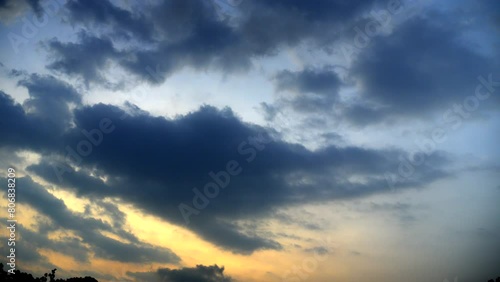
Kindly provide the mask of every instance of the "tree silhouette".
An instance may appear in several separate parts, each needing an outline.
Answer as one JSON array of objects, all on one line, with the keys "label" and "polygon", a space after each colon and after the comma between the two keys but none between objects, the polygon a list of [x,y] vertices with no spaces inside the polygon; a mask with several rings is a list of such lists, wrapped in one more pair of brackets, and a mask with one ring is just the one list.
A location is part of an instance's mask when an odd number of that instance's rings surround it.
[{"label": "tree silhouette", "polygon": [[4,265],[0,262],[0,281],[19,282],[99,282],[96,279],[88,276],[84,277],[79,277],[64,279],[55,279],[55,273],[57,269],[53,269],[50,273],[46,273],[42,276],[38,278],[34,278],[32,274],[26,273],[19,270],[14,270],[14,274],[10,274],[4,270]]}]

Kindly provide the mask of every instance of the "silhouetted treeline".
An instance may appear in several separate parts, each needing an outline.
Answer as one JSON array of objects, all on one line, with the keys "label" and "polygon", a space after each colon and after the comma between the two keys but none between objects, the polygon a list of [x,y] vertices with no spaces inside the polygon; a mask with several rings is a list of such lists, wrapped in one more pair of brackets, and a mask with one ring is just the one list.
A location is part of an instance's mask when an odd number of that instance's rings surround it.
[{"label": "silhouetted treeline", "polygon": [[497,277],[496,280],[491,279],[487,281],[490,282],[500,282],[500,277]]},{"label": "silhouetted treeline", "polygon": [[15,270],[13,275],[4,270],[4,265],[0,262],[0,281],[6,281],[29,282],[99,282],[94,278],[87,276],[83,278],[81,277],[76,278],[60,279],[56,279],[55,276],[56,269],[53,269],[50,273],[46,273],[42,276],[37,278],[33,277],[33,275],[28,273],[22,272],[19,270]]}]

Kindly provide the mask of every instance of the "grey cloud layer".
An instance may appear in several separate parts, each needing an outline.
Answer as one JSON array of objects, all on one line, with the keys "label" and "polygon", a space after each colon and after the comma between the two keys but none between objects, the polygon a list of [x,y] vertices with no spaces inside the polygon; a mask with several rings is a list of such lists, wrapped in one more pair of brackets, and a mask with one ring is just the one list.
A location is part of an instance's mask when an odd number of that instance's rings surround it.
[{"label": "grey cloud layer", "polygon": [[[116,106],[102,104],[83,106],[80,94],[71,86],[51,76],[19,74],[20,85],[28,90],[29,98],[20,106],[5,92],[0,92],[0,148],[8,150],[29,150],[42,154],[41,162],[29,166],[29,171],[56,185],[72,190],[79,196],[93,199],[118,198],[172,223],[183,225],[184,219],[178,209],[180,203],[192,204],[194,186],[200,189],[211,180],[208,173],[223,170],[229,160],[238,161],[243,170],[200,214],[192,217],[189,228],[205,239],[225,249],[246,254],[262,249],[281,249],[281,245],[272,239],[243,230],[235,224],[235,220],[265,218],[279,208],[309,203],[357,197],[388,191],[384,173],[398,167],[398,157],[406,153],[396,149],[377,150],[348,146],[329,146],[314,151],[276,138],[250,161],[251,151],[242,152],[237,147],[251,136],[274,136],[272,130],[243,122],[229,109],[219,110],[209,106],[173,119],[153,116],[139,109],[123,119],[124,111]],[[133,76],[158,85],[186,66],[201,71],[209,69],[227,73],[247,70],[257,60],[278,54],[283,48],[308,43],[317,48],[329,48],[346,38],[346,28],[362,21],[369,10],[386,3],[378,1],[340,1],[266,0],[244,1],[222,20],[210,2],[198,0],[166,0],[159,4],[134,4],[129,8],[116,6],[109,1],[69,1],[66,6],[70,23],[82,28],[74,43],[55,38],[45,44],[51,54],[47,68],[56,73],[77,77],[87,84],[113,85],[107,79],[111,66],[117,66]],[[307,67],[300,71],[282,70],[270,79],[283,99],[280,104],[267,105],[270,114],[280,106],[305,114],[319,114],[352,123],[364,125],[400,117],[423,117],[473,93],[478,75],[491,73],[498,69],[497,53],[485,54],[465,43],[463,26],[455,25],[460,19],[430,13],[401,23],[391,33],[371,38],[371,44],[362,50],[345,71],[349,83],[339,78],[337,70],[329,64]],[[125,216],[112,205],[101,204],[115,220],[113,225],[78,217],[27,177],[25,181],[37,195],[26,194],[28,202],[63,228],[77,231],[84,242],[92,242],[96,256],[116,260],[174,262],[180,259],[168,250],[146,245],[121,229]],[[103,137],[103,142],[78,164],[60,163],[67,153],[65,147],[75,148],[85,137],[81,131],[96,129],[103,118],[111,119],[116,129]],[[448,160],[442,154],[432,154],[404,187],[422,186],[445,176]],[[347,104],[339,96],[344,87],[354,87],[356,98]],[[102,236],[97,230],[113,231],[131,242],[126,244]],[[78,247],[85,252],[81,241],[61,242],[60,248]],[[62,164],[66,170],[60,182],[53,168]],[[487,107],[498,108],[498,98],[491,98]],[[80,225],[90,226],[88,230],[81,230]],[[10,1],[0,1],[3,8]],[[43,237],[32,241],[45,242]],[[139,255],[130,258],[128,252]]]},{"label": "grey cloud layer", "polygon": [[[112,60],[133,74],[152,83],[160,83],[177,70],[186,67],[191,67],[203,70],[209,68],[230,72],[245,70],[252,66],[252,59],[276,54],[282,46],[294,46],[305,41],[313,42],[317,44],[336,36],[335,32],[343,26],[343,22],[374,6],[377,1],[243,1],[228,19],[221,19],[211,1],[190,0],[182,1],[167,0],[157,5],[145,5],[138,4],[131,10],[115,6],[107,1],[101,1],[97,4],[86,1],[72,1],[66,5],[72,23],[82,26],[99,27],[97,32],[79,39],[77,43],[62,43],[56,40],[49,43],[55,60],[48,67],[98,83],[103,82],[100,76],[95,75],[105,64],[106,60]],[[125,48],[116,48],[108,38],[114,38],[116,42],[124,41],[129,42]],[[84,67],[80,68],[82,63],[73,59],[86,58]],[[157,72],[152,76],[145,68],[151,68]]]},{"label": "grey cloud layer", "polygon": [[[427,118],[437,113],[443,113],[455,103],[461,104],[467,96],[475,95],[480,75],[485,78],[493,74],[498,85],[498,53],[485,54],[464,39],[465,34],[471,30],[457,28],[459,19],[451,19],[444,15],[432,15],[428,17],[415,17],[396,26],[394,31],[388,35],[373,37],[364,36],[369,43],[368,47],[362,49],[346,72],[349,82],[339,86],[355,87],[355,91],[350,94],[349,101],[339,101],[338,94],[337,74],[330,69],[317,69],[314,77],[308,69],[301,72],[291,73],[286,70],[278,74],[274,82],[278,90],[283,90],[282,85],[286,84],[289,91],[301,93],[292,99],[286,100],[281,97],[275,105],[265,105],[264,110],[271,118],[274,111],[289,108],[299,113],[319,115],[327,119],[333,118],[350,123],[364,126],[388,120],[402,120]],[[325,96],[323,89],[316,89],[321,83],[317,81],[319,77],[329,77],[330,82],[337,86],[337,89],[329,89],[329,96]],[[492,95],[487,104],[482,106],[484,110],[497,110],[500,99]]]},{"label": "grey cloud layer", "polygon": [[[360,36],[370,44],[356,51],[357,55],[345,71],[350,83],[341,83],[335,70],[328,63],[323,67],[310,66],[299,72],[283,70],[272,79],[278,91],[293,92],[293,97],[280,97],[274,105],[269,105],[264,109],[289,108],[301,114],[320,113],[339,120],[358,125],[366,125],[399,118],[425,118],[446,106],[472,94],[479,75],[487,75],[499,69],[498,52],[486,54],[468,42],[467,35],[476,32],[483,32],[485,37],[499,35],[492,27],[495,18],[492,14],[499,7],[488,0],[469,4],[469,13],[458,13],[452,9],[448,15],[429,8],[425,15],[408,15],[408,19],[389,19],[394,29],[388,34],[368,35],[355,33],[353,27],[363,29],[374,18],[370,12],[383,13],[388,6],[398,7],[404,18],[405,8],[413,5],[408,1],[244,1],[222,19],[210,1],[189,0],[185,1],[168,0],[156,5],[135,4],[129,9],[116,6],[106,1],[91,3],[87,1],[72,1],[66,6],[73,24],[86,27],[76,42],[70,43],[53,39],[48,45],[54,58],[47,68],[82,78],[86,84],[95,83],[111,87],[104,74],[111,64],[117,65],[134,76],[154,84],[162,83],[178,70],[187,67],[202,71],[209,69],[232,73],[247,70],[257,60],[276,55],[285,47],[293,47],[305,42],[320,51],[338,49],[344,43]],[[355,86],[356,94],[347,102],[338,99],[338,92],[342,89]],[[479,24],[462,24],[467,18],[474,18]],[[476,19],[480,13],[486,15],[485,20]],[[378,29],[385,24],[379,18]],[[498,97],[492,102],[498,105]]]},{"label": "grey cloud layer", "polygon": [[[259,249],[281,249],[279,243],[239,229],[232,221],[246,218],[255,219],[264,217],[279,207],[368,195],[389,190],[383,173],[398,166],[397,157],[405,152],[395,150],[375,150],[353,147],[339,147],[331,146],[312,151],[302,146],[275,139],[260,152],[243,143],[250,137],[265,136],[271,139],[272,131],[255,125],[241,122],[230,109],[220,110],[207,106],[189,114],[173,119],[152,116],[144,112],[139,112],[122,119],[124,112],[115,106],[100,104],[89,106],[78,105],[72,112],[51,100],[62,101],[58,95],[44,96],[45,103],[29,103],[30,111],[15,103],[5,94],[0,94],[0,122],[14,116],[21,122],[17,127],[0,127],[9,132],[10,139],[2,139],[2,147],[33,150],[42,154],[41,162],[30,166],[28,170],[55,184],[75,191],[77,195],[94,199],[107,198],[119,198],[175,224],[184,224],[184,219],[178,208],[180,203],[192,204],[193,188],[198,187],[202,192],[205,184],[211,182],[210,172],[216,173],[224,169],[229,161],[236,160],[242,168],[242,173],[231,178],[230,183],[199,215],[192,216],[189,228],[207,240],[232,251],[247,254]],[[87,139],[82,130],[90,131],[98,127],[103,117],[111,120],[116,129],[103,137],[103,141],[78,163],[61,162],[68,153],[67,145],[75,151],[80,142]],[[428,159],[428,165],[417,172],[412,180],[405,183],[405,187],[420,186],[447,175],[445,168],[448,161],[440,154],[435,154]],[[68,91],[69,98],[74,90],[62,87],[53,77],[30,76],[23,80],[32,97],[48,88],[54,91]],[[107,242],[105,238],[94,232],[84,232],[85,237],[91,241],[122,250],[129,248],[118,243]],[[60,207],[61,212],[53,214],[58,222],[67,223],[66,228],[78,228],[58,201],[50,207]],[[65,124],[70,121],[75,126],[47,126],[46,120],[58,113],[64,117]],[[61,183],[56,172],[64,170]],[[98,228],[105,228],[98,222],[90,222]],[[120,255],[116,253],[107,257],[119,259]],[[121,221],[120,214],[114,211],[117,221]],[[78,99],[68,99],[65,103],[72,103]],[[352,176],[364,181],[352,181]]]},{"label": "grey cloud layer", "polygon": [[159,269],[155,272],[129,272],[126,274],[141,281],[154,282],[158,282],[162,281],[167,282],[230,282],[234,280],[224,275],[224,267],[220,267],[216,265],[210,266],[198,265],[192,268],[170,269],[166,268],[162,269]]}]

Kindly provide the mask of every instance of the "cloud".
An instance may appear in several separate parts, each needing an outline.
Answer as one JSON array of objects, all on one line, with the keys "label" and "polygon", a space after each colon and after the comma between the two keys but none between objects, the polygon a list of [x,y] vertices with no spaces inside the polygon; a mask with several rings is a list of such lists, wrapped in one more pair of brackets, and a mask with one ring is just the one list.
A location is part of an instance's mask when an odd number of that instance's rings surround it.
[{"label": "cloud", "polygon": [[22,0],[0,0],[0,21],[4,24],[8,24],[14,21],[18,17],[23,14],[24,14],[28,7],[34,8],[38,7],[38,1],[34,0],[30,0],[26,1]]},{"label": "cloud", "polygon": [[[89,263],[89,255],[90,249],[78,238],[70,237],[66,237],[55,239],[49,239],[46,233],[36,232],[26,228],[21,225],[17,225],[17,230],[23,243],[19,251],[19,252],[23,258],[23,262],[39,263],[43,260],[48,260],[38,252],[42,249],[47,249],[55,252],[59,252],[65,255],[72,257],[80,263]],[[40,226],[40,231],[48,232],[50,230]]]},{"label": "cloud", "polygon": [[[26,265],[31,264],[37,264],[46,262],[50,261],[45,256],[40,254],[38,250],[43,244],[47,243],[47,249],[52,249],[58,244],[49,240],[43,235],[39,235],[25,228],[21,223],[16,226],[19,236],[24,239],[24,238],[29,239],[21,244],[16,244],[16,252],[24,258],[20,263],[22,266],[25,262]],[[5,243],[0,246],[0,251],[5,253],[9,253],[10,247]],[[7,243],[9,237],[2,236],[1,235],[0,239]],[[86,253],[81,259],[81,261],[86,261]],[[62,249],[66,251],[64,244],[61,244]],[[7,221],[7,218],[2,218],[2,220]],[[51,268],[54,265],[49,264]]]},{"label": "cloud", "polygon": [[43,11],[42,7],[40,2],[42,1],[38,0],[26,0],[28,4],[36,15],[39,16],[41,16]]},{"label": "cloud", "polygon": [[402,116],[424,117],[426,113],[431,113],[448,107],[452,102],[461,102],[466,97],[474,94],[478,76],[495,72],[495,63],[487,57],[480,54],[464,43],[459,30],[449,27],[441,22],[418,17],[405,22],[390,35],[373,39],[372,45],[356,59],[350,71],[350,75],[355,79],[360,87],[362,98],[382,107],[371,108],[360,111],[359,105],[349,110],[349,115],[357,122],[377,121],[383,118]]},{"label": "cloud", "polygon": [[104,25],[108,27],[108,35],[111,36],[128,39],[136,38],[140,40],[151,41],[153,34],[153,28],[145,15],[141,13],[135,13],[132,11],[137,9],[128,10],[117,6],[106,0],[95,2],[83,1],[79,0],[77,1],[68,1],[66,7],[69,12],[68,20],[74,25],[80,25],[82,24],[90,28]]},{"label": "cloud", "polygon": [[[404,19],[393,18],[390,29],[373,37],[358,31],[355,38],[360,39],[367,44],[363,48],[350,46],[355,54],[350,62],[342,70],[345,82],[339,83],[338,76],[327,63],[324,69],[315,66],[315,76],[325,78],[316,82],[311,75],[311,66],[307,66],[304,70],[297,72],[285,70],[278,74],[274,80],[277,92],[289,91],[294,95],[286,96],[281,95],[272,103],[263,104],[262,109],[271,122],[279,112],[294,114],[306,120],[311,116],[337,126],[341,124],[348,125],[363,126],[433,118],[437,114],[443,115],[453,104],[462,104],[467,97],[475,94],[479,76],[486,77],[495,73],[499,67],[495,45],[498,41],[489,39],[494,31],[491,27],[491,21],[478,17],[477,12],[495,8],[493,4],[475,3],[471,8],[473,12],[461,12],[453,10],[449,15],[431,9],[426,16],[414,16]],[[321,88],[327,80],[331,84],[327,91],[331,95],[305,86],[308,81]],[[491,97],[488,103],[481,106],[484,110],[495,110],[500,100],[496,97]],[[329,46],[340,49],[349,37],[345,32]],[[484,44],[480,47],[471,43],[473,34],[480,34]],[[359,28],[361,24],[353,22],[345,22]],[[346,94],[341,97],[337,94],[342,91]]]},{"label": "cloud", "polygon": [[[28,136],[30,129],[31,124],[29,123],[25,114],[24,110],[21,105],[15,103],[15,101],[8,95],[0,90],[0,132],[2,132],[2,139],[0,139],[0,143],[3,146],[7,146],[11,145],[20,146],[26,145],[29,139]],[[16,120],[17,125],[7,121],[11,119]]]},{"label": "cloud", "polygon": [[346,120],[353,124],[358,126],[362,126],[373,123],[378,123],[384,120],[387,116],[384,111],[384,107],[379,107],[372,105],[365,105],[361,104],[350,105],[344,106],[342,114]]},{"label": "cloud", "polygon": [[[208,67],[220,68],[229,71],[249,67],[249,60],[238,49],[240,45],[239,39],[230,27],[218,20],[215,10],[208,2],[195,0],[181,1],[174,1],[168,0],[154,6],[145,6],[144,15],[149,15],[148,20],[139,12],[134,13],[117,7],[106,0],[99,4],[89,4],[84,1],[68,3],[67,8],[74,17],[73,21],[101,26],[100,31],[80,37],[77,43],[65,44],[53,39],[48,48],[54,49],[55,60],[48,68],[63,70],[70,70],[67,74],[85,77],[86,83],[91,82],[102,84],[108,83],[101,76],[97,74],[104,63],[110,60],[121,66],[130,73],[139,78],[154,84],[161,83],[174,72],[187,66],[204,69]],[[119,51],[114,48],[105,31],[109,29],[111,34],[117,35],[124,34],[129,35],[131,43],[127,50]],[[153,41],[148,48],[140,44],[135,44],[136,40]]]},{"label": "cloud", "polygon": [[[489,33],[475,34],[479,25],[498,23],[494,12],[498,4],[477,4],[476,18],[453,12],[445,16],[432,9],[424,16],[414,16],[409,19],[393,18],[392,25],[358,52],[342,69],[342,77],[332,62],[307,66],[301,70],[282,69],[268,80],[275,85],[277,103],[263,104],[270,121],[285,109],[311,129],[322,143],[313,149],[285,140],[275,130],[242,121],[231,109],[206,106],[173,118],[154,116],[132,104],[125,110],[115,105],[102,104],[88,105],[74,87],[51,76],[12,71],[10,78],[20,79],[18,85],[27,91],[28,99],[20,103],[0,90],[0,153],[33,152],[38,156],[26,169],[34,178],[22,177],[17,180],[24,189],[18,200],[33,207],[40,215],[35,226],[20,226],[21,237],[29,241],[19,249],[29,263],[47,260],[39,252],[41,247],[66,253],[85,264],[92,257],[128,263],[178,264],[181,258],[170,250],[142,241],[124,228],[126,216],[115,203],[129,204],[164,221],[187,228],[203,239],[224,250],[247,255],[260,250],[283,250],[279,237],[303,241],[309,240],[282,232],[275,234],[254,227],[266,220],[278,220],[281,224],[320,231],[325,228],[322,222],[278,213],[284,209],[332,201],[359,198],[390,191],[386,171],[401,172],[401,160],[409,155],[399,148],[354,146],[347,140],[361,135],[332,132],[328,121],[361,126],[433,117],[474,92],[478,77],[498,70],[497,52],[480,40],[481,49],[470,42],[481,36],[495,38]],[[352,27],[368,20],[370,11],[387,1],[300,0],[244,1],[222,14],[209,0],[169,0],[135,4],[106,0],[95,2],[74,0],[65,5],[64,22],[78,28],[73,41],[67,41],[63,35],[44,42],[49,54],[46,68],[54,74],[75,78],[87,86],[96,85],[116,90],[124,84],[111,82],[123,73],[131,84],[146,82],[160,84],[182,70],[213,71],[223,74],[245,72],[264,59],[274,57],[281,63],[283,50],[297,47],[319,59],[338,58],[327,52],[345,40]],[[230,281],[219,266],[198,266],[194,268],[164,269],[149,273],[129,273],[138,280],[201,281]],[[452,174],[448,155],[430,151],[426,162],[396,188],[422,187]],[[371,204],[365,211],[395,216],[404,223],[415,221],[414,206],[405,204]],[[31,7],[39,17],[44,3],[37,0],[13,1],[0,0],[0,18],[10,12],[15,18]],[[50,192],[55,188],[68,190],[91,201],[83,213],[74,212]],[[51,240],[46,233],[50,230],[75,234]],[[484,108],[498,109],[498,98],[492,96]],[[323,246],[312,244],[305,252],[326,252]],[[235,164],[240,173],[228,173],[229,164]],[[114,129],[104,133],[103,120]],[[479,232],[486,238],[491,235],[487,228]],[[217,196],[207,196],[209,189],[216,189]],[[67,32],[50,27],[46,32]]]},{"label": "cloud", "polygon": [[282,92],[287,91],[293,93],[293,97],[283,97],[281,102],[288,105],[293,109],[300,112],[326,112],[331,111],[334,104],[338,98],[338,92],[342,84],[342,82],[336,73],[332,70],[330,66],[327,66],[322,69],[307,68],[301,71],[295,72],[284,70],[276,74],[274,78],[275,87],[278,92]]},{"label": "cloud", "polygon": [[324,71],[312,69],[305,69],[298,72],[293,72],[285,70],[278,73],[275,78],[276,82],[276,86],[279,91],[285,91],[287,90],[298,93],[313,93],[327,96],[330,95],[335,95],[339,88],[341,82],[337,75],[332,71],[326,68]]},{"label": "cloud", "polygon": [[51,76],[42,76],[34,74],[20,80],[18,84],[25,87],[28,90],[29,98],[23,102],[23,108],[39,121],[43,119],[49,122],[51,126],[55,126],[59,130],[64,131],[65,127],[71,120],[71,113],[69,108],[69,104],[74,104],[76,105],[81,103],[81,96],[72,86]]},{"label": "cloud", "polygon": [[[242,168],[242,173],[231,178],[228,187],[221,190],[218,196],[210,201],[210,205],[198,215],[191,217],[192,222],[188,227],[207,240],[234,251],[246,253],[263,248],[279,248],[279,244],[270,240],[241,233],[227,221],[248,217],[257,218],[280,206],[358,196],[388,190],[387,185],[383,176],[384,171],[395,168],[398,151],[377,151],[353,147],[339,148],[333,146],[316,151],[310,151],[299,145],[286,143],[278,140],[266,145],[261,154],[248,143],[249,138],[268,133],[263,128],[241,122],[230,110],[220,110],[210,107],[205,107],[196,112],[171,120],[147,115],[131,116],[124,120],[120,119],[120,109],[107,105],[97,105],[90,107],[83,107],[75,112],[75,123],[79,129],[67,134],[68,145],[74,148],[86,137],[77,132],[84,127],[88,130],[97,126],[103,116],[111,119],[116,128],[113,133],[105,136],[103,142],[80,164],[82,168],[78,172],[70,168],[63,176],[63,182],[59,182],[53,167],[58,165],[57,161],[46,158],[28,169],[33,172],[56,184],[61,184],[74,190],[77,194],[92,197],[118,197],[130,202],[147,211],[177,224],[184,224],[185,220],[177,207],[184,202],[192,207],[193,187],[202,190],[207,183],[214,182],[209,173],[217,173],[224,170],[227,163],[232,160],[237,161]],[[422,184],[445,175],[437,166],[435,171],[422,169],[416,182],[408,182],[408,186]],[[96,168],[109,179],[104,181],[89,174]],[[347,180],[352,174],[367,179],[362,183],[355,183]]]},{"label": "cloud", "polygon": [[9,24],[15,21],[19,17],[23,15],[30,10],[39,18],[43,15],[44,10],[45,6],[42,8],[42,0],[0,0],[0,22],[3,24]]},{"label": "cloud", "polygon": [[[91,251],[95,257],[122,262],[129,262],[146,263],[150,262],[173,263],[178,263],[181,259],[168,249],[141,242],[133,235],[123,230],[123,225],[112,226],[99,219],[89,218],[69,210],[63,201],[50,194],[45,188],[28,177],[17,178],[19,185],[26,188],[24,193],[18,195],[19,202],[28,204],[50,220],[49,224],[38,223],[38,229],[46,231],[36,233],[26,229],[22,229],[21,235],[32,244],[35,249],[48,248],[72,256],[78,260],[87,261]],[[68,237],[57,240],[50,240],[47,236],[47,230],[55,231],[60,230],[74,231],[78,238]],[[130,243],[125,243],[103,235],[102,231],[110,232]]]},{"label": "cloud", "polygon": [[48,47],[51,52],[52,62],[46,66],[48,69],[69,75],[74,75],[82,79],[87,87],[92,82],[111,86],[111,83],[107,82],[103,73],[108,67],[112,59],[118,57],[120,52],[115,49],[112,42],[108,39],[95,37],[85,32],[78,33],[79,43],[63,43],[55,39],[48,42]]},{"label": "cloud", "polygon": [[[71,16],[69,21],[87,26],[88,36],[80,38],[76,43],[65,44],[53,39],[49,46],[57,55],[52,69],[69,69],[68,75],[83,76],[87,82],[91,81],[100,84],[106,84],[102,77],[97,74],[104,61],[110,60],[121,66],[131,74],[153,84],[161,83],[178,70],[188,67],[198,70],[214,69],[227,73],[241,72],[250,68],[254,59],[275,55],[278,50],[286,46],[293,47],[302,42],[308,42],[316,44],[337,37],[336,32],[344,26],[342,22],[357,16],[375,5],[375,1],[316,1],[312,3],[304,3],[300,1],[245,1],[235,7],[230,18],[221,17],[220,12],[211,1],[189,0],[167,0],[158,4],[138,5],[133,9],[126,9],[117,6],[108,1],[101,1],[97,4],[84,1],[71,1],[66,6]],[[119,52],[108,43],[99,45],[95,42],[108,41],[118,36],[121,42],[126,41],[127,49]]]},{"label": "cloud", "polygon": [[[206,240],[222,248],[238,253],[249,254],[260,249],[282,249],[279,243],[260,234],[240,228],[235,221],[247,219],[256,220],[270,216],[279,208],[362,196],[390,191],[384,174],[398,167],[398,156],[406,153],[393,149],[379,150],[348,146],[339,147],[331,145],[312,151],[299,144],[288,143],[273,136],[273,131],[256,125],[243,122],[228,108],[220,110],[209,106],[173,119],[152,116],[144,111],[139,111],[127,116],[116,106],[100,104],[91,106],[77,105],[74,110],[68,111],[68,104],[79,100],[70,95],[64,99],[60,98],[55,102],[37,103],[37,94],[49,101],[46,91],[53,90],[55,99],[61,89],[72,92],[48,78],[30,80],[22,85],[28,87],[33,102],[23,105],[33,107],[33,113],[27,111],[4,94],[0,104],[1,113],[10,113],[20,121],[22,126],[8,128],[10,136],[16,136],[24,142],[21,148],[43,154],[39,162],[28,167],[28,171],[59,187],[72,190],[79,196],[96,200],[106,198],[122,200],[174,224],[185,225],[187,216],[179,208],[181,204],[199,210],[189,216],[190,223],[187,227]],[[51,198],[47,193],[31,197],[31,204],[37,203],[35,199],[41,199],[52,204],[38,207],[42,213],[47,214],[65,228],[79,230],[83,239],[96,244],[96,254],[111,259],[124,260],[123,250],[145,253],[158,260],[160,255],[149,246],[135,242],[133,237],[128,238],[133,243],[125,245],[100,235],[96,230],[108,230],[127,237],[127,233],[96,220],[83,222],[67,210],[62,202]],[[447,158],[440,154],[432,154],[427,163],[400,187],[412,187],[421,186],[448,175],[446,170]],[[48,119],[58,120],[65,125],[70,118],[72,126],[59,126],[57,130],[38,124]],[[218,195],[203,200],[193,189],[206,193],[218,185]],[[226,173],[229,162],[234,163],[240,172],[232,176]],[[112,128],[112,132],[98,132],[104,118]],[[6,139],[3,146],[20,148],[13,140]],[[118,223],[122,214],[108,207],[109,213],[114,214]],[[90,226],[88,231],[80,230],[79,226]],[[146,257],[138,256],[134,258],[141,261]],[[29,132],[33,127],[39,131]]]},{"label": "cloud", "polygon": [[216,265],[211,266],[197,265],[196,267],[190,268],[187,267],[179,269],[168,269],[170,268],[159,269],[155,272],[128,272],[127,275],[135,278],[139,281],[156,282],[162,281],[167,282],[230,282],[234,280],[224,275],[224,267],[220,267]]},{"label": "cloud", "polygon": [[280,47],[287,46],[292,47],[303,42],[313,43],[320,47],[325,47],[324,42],[330,42],[337,38],[340,31],[353,20],[377,5],[377,1],[331,1],[325,0],[304,2],[299,0],[285,1],[262,1],[245,1],[241,7],[244,14],[238,32],[247,40],[250,50],[259,55],[268,55],[276,53]]},{"label": "cloud", "polygon": [[[28,90],[29,98],[24,101],[23,105],[16,104],[12,98],[4,92],[0,91],[0,115],[2,118],[0,122],[2,135],[4,136],[0,142],[7,146],[15,144],[16,147],[28,147],[42,151],[62,145],[59,140],[60,135],[70,126],[72,119],[71,105],[78,105],[81,101],[81,97],[72,86],[57,79],[51,76],[44,76],[35,74],[22,77],[18,84],[24,87]],[[31,136],[37,136],[36,140],[32,140]],[[15,119],[17,123],[8,122]]]}]

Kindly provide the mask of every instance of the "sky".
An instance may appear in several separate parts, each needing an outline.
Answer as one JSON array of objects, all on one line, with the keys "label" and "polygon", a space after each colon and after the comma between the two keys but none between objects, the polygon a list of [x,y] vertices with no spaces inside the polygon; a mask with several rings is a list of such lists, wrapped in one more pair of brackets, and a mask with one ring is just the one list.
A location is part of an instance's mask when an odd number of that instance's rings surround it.
[{"label": "sky", "polygon": [[[92,276],[100,281],[191,282],[277,281],[354,282],[486,281],[500,275],[500,204],[500,1],[490,0],[351,0],[154,0],[150,1],[0,0],[0,145],[1,221],[7,225],[8,192],[6,187],[9,168],[16,170],[16,268],[39,275],[57,267],[59,277]],[[0,247],[2,262],[7,263],[9,230],[2,227]]]}]

